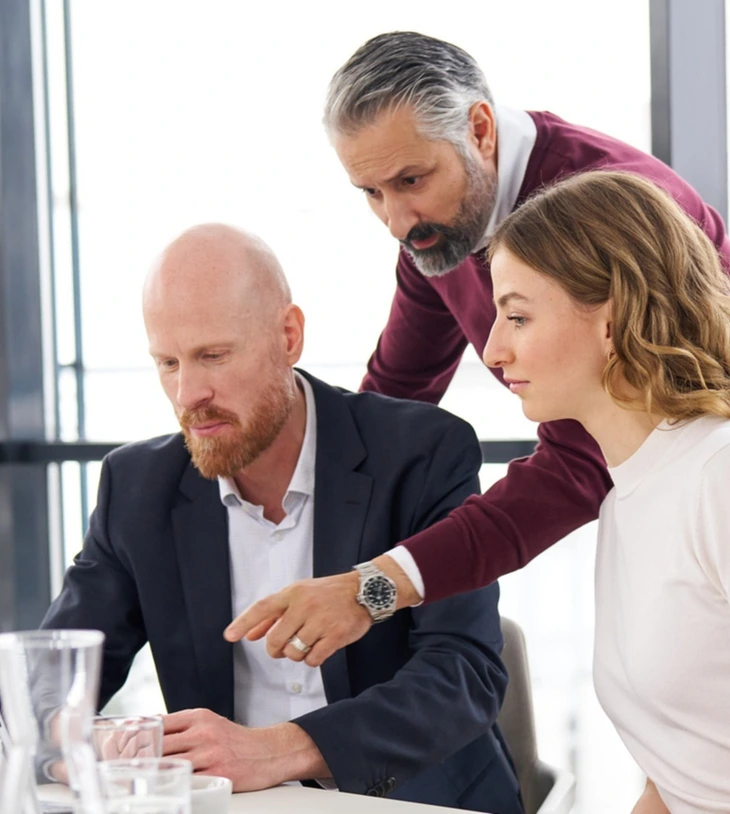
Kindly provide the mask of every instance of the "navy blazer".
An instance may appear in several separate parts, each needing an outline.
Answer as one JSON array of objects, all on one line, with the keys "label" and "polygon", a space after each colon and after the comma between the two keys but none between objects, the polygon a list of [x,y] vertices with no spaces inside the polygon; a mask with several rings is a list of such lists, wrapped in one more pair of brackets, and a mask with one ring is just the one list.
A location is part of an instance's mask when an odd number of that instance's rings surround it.
[{"label": "navy blazer", "polygon": [[[98,628],[106,632],[100,699],[102,707],[123,684],[135,654],[149,640],[168,711],[205,707],[233,719],[233,646],[221,636],[232,617],[227,518],[216,481],[205,480],[194,468],[179,433],[121,447],[106,457],[102,467],[98,499],[82,549],[66,574],[63,589],[44,619],[43,628]],[[502,646],[496,586],[399,613],[373,628],[359,641],[334,654],[321,668],[328,705],[295,720],[315,741],[341,790],[506,814],[521,812],[517,784],[494,724],[508,680],[499,655]],[[317,415],[313,568],[314,577],[340,573],[391,548],[394,544],[439,520],[479,488],[480,448],[470,425],[434,406],[336,389],[304,373],[313,386]]]}]

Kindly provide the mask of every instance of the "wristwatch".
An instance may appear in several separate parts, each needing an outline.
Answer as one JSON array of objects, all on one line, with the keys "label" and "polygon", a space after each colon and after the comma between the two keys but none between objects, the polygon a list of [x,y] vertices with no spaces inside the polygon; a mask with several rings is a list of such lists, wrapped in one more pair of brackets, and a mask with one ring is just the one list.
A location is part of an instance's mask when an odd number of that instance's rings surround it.
[{"label": "wristwatch", "polygon": [[367,609],[374,623],[382,622],[392,616],[396,610],[397,596],[397,588],[395,583],[379,568],[370,561],[352,566],[360,575],[359,591],[356,597],[356,601]]}]

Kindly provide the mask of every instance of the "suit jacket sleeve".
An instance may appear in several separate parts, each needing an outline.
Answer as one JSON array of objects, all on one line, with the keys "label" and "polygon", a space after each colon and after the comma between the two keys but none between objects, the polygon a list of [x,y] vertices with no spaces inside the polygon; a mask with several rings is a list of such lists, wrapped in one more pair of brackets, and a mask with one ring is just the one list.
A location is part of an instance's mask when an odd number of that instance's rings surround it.
[{"label": "suit jacket sleeve", "polygon": [[62,591],[50,607],[41,624],[41,628],[79,629],[99,629],[105,634],[99,705],[101,709],[124,683],[135,655],[147,640],[141,615],[134,578],[114,548],[108,533],[112,479],[111,463],[108,457],[102,464],[97,505],[91,516],[83,547],[66,574]]},{"label": "suit jacket sleeve", "polygon": [[[294,720],[314,739],[341,791],[363,793],[392,777],[398,787],[422,770],[444,760],[488,730],[495,721],[506,686],[506,674],[499,657],[502,643],[497,607],[498,589],[495,585],[481,591],[403,612],[411,614],[406,661],[391,679],[372,685],[354,698],[339,701]],[[480,450],[472,429],[459,420],[444,437],[433,456],[412,521],[414,530],[429,525],[478,489],[477,475],[481,462]],[[362,641],[348,648],[348,663],[359,644],[365,647],[369,637],[387,636],[387,625],[398,624],[395,618],[373,627]]]}]

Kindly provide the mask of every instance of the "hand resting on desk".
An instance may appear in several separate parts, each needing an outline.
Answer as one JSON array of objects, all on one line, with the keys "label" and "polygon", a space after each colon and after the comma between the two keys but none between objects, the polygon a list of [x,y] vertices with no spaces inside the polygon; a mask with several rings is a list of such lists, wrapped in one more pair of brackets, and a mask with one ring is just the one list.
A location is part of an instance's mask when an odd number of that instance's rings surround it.
[{"label": "hand resting on desk", "polygon": [[196,773],[228,777],[232,780],[234,792],[259,790],[278,785],[286,781],[330,777],[330,772],[321,754],[310,737],[297,725],[289,722],[258,728],[249,728],[233,722],[206,709],[194,709],[174,713],[164,716],[163,756],[190,759]]}]

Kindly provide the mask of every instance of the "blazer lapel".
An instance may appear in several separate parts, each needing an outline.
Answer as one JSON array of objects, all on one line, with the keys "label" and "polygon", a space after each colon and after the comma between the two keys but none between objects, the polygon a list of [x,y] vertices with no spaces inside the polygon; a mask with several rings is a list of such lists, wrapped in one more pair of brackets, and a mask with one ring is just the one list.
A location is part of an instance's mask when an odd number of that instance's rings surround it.
[{"label": "blazer lapel", "polygon": [[204,480],[190,464],[180,483],[181,500],[172,512],[172,523],[187,617],[204,703],[200,704],[230,719],[234,716],[233,693],[233,664],[232,645],[224,640],[222,634],[232,617],[227,520],[226,511],[220,500],[217,482]]},{"label": "blazer lapel", "polygon": [[[317,449],[315,469],[315,494],[313,540],[313,577],[320,577],[346,572],[359,561],[359,549],[372,491],[372,477],[353,470],[366,458],[366,451],[345,398],[339,391],[302,372],[313,386],[317,413]],[[344,647],[328,659],[321,667],[326,695],[329,703],[351,696],[346,651]]]}]

